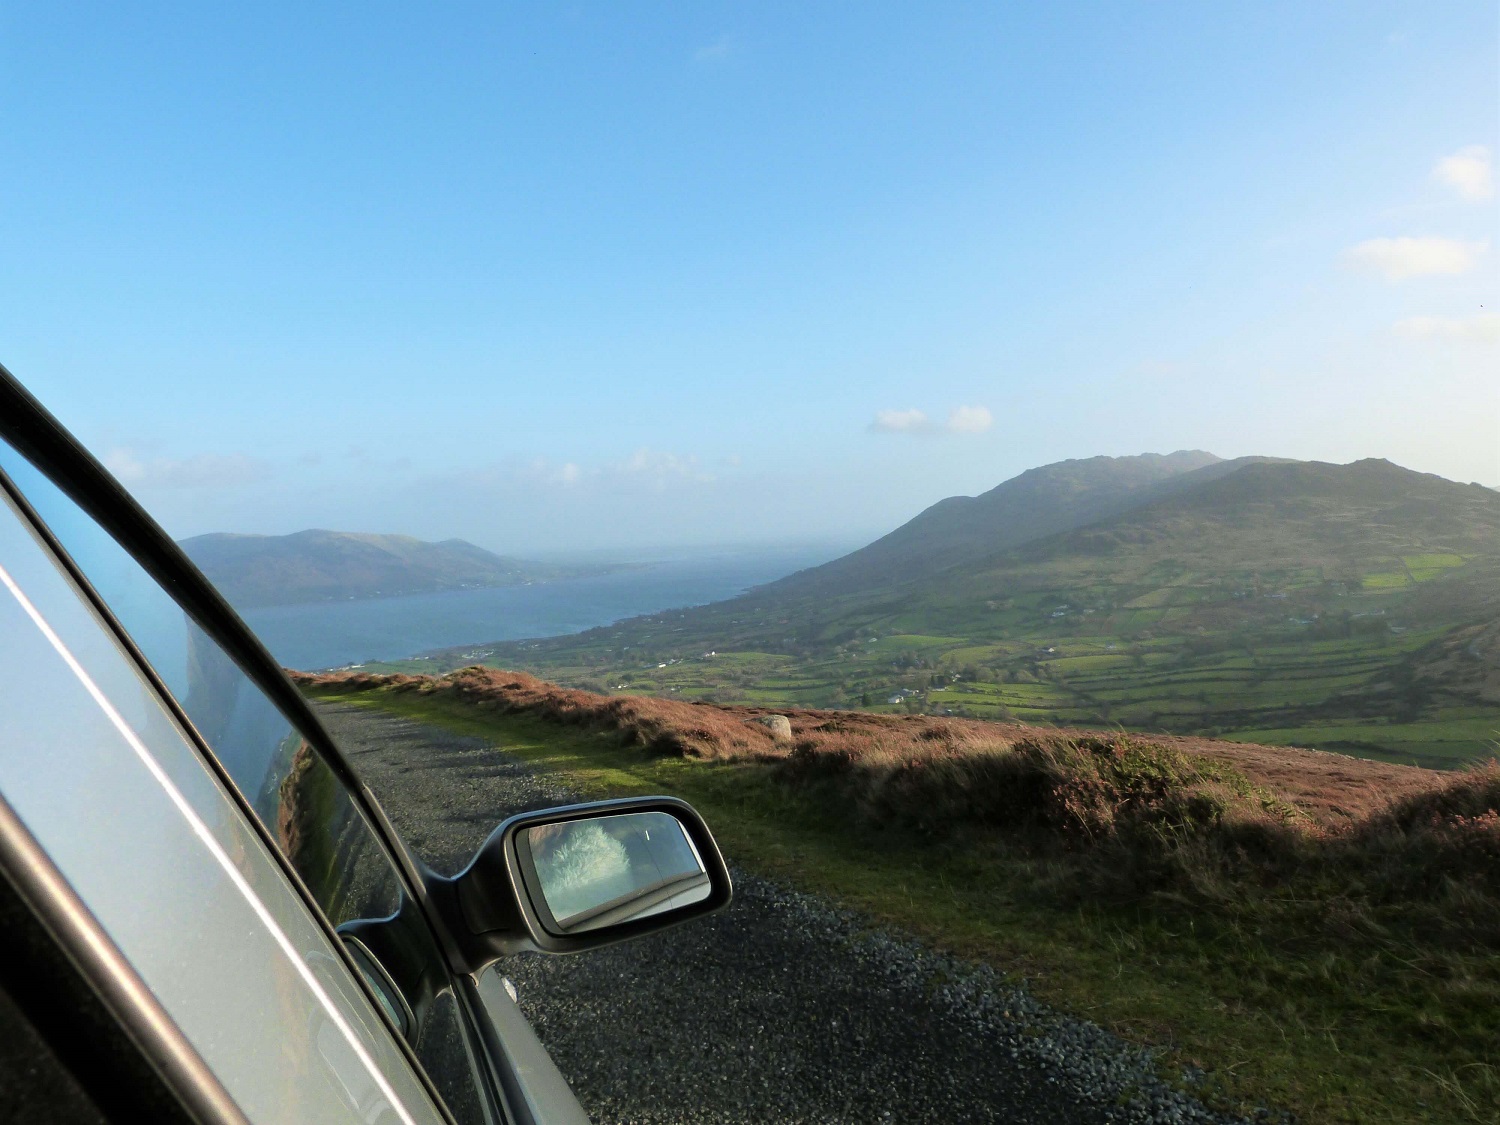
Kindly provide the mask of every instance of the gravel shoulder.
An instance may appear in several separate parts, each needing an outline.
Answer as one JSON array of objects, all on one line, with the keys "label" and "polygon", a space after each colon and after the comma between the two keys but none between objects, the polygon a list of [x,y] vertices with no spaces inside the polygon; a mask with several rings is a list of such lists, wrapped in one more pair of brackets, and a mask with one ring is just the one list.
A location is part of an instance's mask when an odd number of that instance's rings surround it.
[{"label": "gravel shoulder", "polygon": [[[509,959],[499,968],[516,986],[521,1006],[591,1116],[602,1125],[928,1122],[1084,1123],[1230,1121],[1160,1081],[1148,1054],[1091,1024],[1051,1011],[988,967],[954,960],[818,898],[732,868],[736,901],[720,915],[641,940],[574,957],[523,956]],[[569,801],[567,790],[494,744],[405,719],[346,705],[320,703],[316,710],[415,850],[440,872],[459,870],[497,823],[514,812]]]}]

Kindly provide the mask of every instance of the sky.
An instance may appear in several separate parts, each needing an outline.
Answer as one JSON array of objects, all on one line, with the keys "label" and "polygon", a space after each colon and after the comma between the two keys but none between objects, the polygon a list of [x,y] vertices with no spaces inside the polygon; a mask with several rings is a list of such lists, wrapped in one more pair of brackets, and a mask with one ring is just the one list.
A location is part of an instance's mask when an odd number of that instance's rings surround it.
[{"label": "sky", "polygon": [[313,527],[464,538],[501,552],[625,551],[720,543],[865,542],[947,495],[979,493],[1030,467],[1067,458],[1195,449],[1336,461],[1375,456],[1458,480],[1500,485],[1500,252],[1494,164],[1500,156],[1500,15],[1486,2],[734,4],[75,4],[0,5],[0,359],[180,537],[211,531],[282,533]]}]

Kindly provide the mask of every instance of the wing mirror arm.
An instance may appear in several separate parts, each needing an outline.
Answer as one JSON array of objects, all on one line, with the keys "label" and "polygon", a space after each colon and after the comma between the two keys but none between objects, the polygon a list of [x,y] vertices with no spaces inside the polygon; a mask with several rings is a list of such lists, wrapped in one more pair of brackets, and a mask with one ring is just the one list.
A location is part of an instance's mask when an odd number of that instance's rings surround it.
[{"label": "wing mirror arm", "polygon": [[425,881],[429,903],[438,914],[450,940],[445,942],[455,971],[476,975],[498,958],[520,952],[575,953],[648,934],[725,908],[733,896],[728,869],[704,821],[687,803],[672,797],[649,797],[586,803],[530,812],[511,817],[495,829],[466,868],[451,879],[431,874]]}]

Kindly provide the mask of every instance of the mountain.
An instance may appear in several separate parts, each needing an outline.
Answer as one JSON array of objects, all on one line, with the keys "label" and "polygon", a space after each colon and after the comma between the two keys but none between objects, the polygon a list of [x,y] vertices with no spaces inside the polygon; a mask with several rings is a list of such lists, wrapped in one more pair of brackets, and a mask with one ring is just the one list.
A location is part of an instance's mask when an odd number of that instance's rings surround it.
[{"label": "mountain", "polygon": [[[1500,497],[1487,489],[1410,471],[1380,459],[1341,465],[1307,462],[1252,462],[1216,479],[1202,480],[1086,526],[1035,540],[909,585],[905,598],[944,619],[970,611],[976,599],[1017,598],[1040,592],[1114,613],[1148,599],[1152,608],[1173,607],[1172,622],[1179,629],[1207,628],[1208,619],[1252,619],[1251,598],[1311,605],[1321,618],[1325,603],[1353,595],[1398,593],[1424,621],[1452,610],[1459,619],[1486,603],[1494,565],[1500,564]],[[1428,584],[1440,578],[1446,595],[1439,606]]]},{"label": "mountain", "polygon": [[1030,597],[1095,604],[1092,613],[1147,597],[1182,609],[1183,623],[1249,589],[1302,589],[1316,583],[1345,590],[1405,589],[1439,576],[1464,582],[1500,560],[1500,495],[1374,459],[1344,465],[1251,458],[1211,462],[1173,473],[1160,459],[1101,458],[1035,469],[980,497],[936,504],[884,538],[839,560],[752,591],[741,599],[689,612],[685,620],[744,610],[779,621],[785,614],[801,638],[834,635],[842,623],[896,619],[904,632],[978,637],[1012,633],[1019,622],[996,625],[992,602]]},{"label": "mountain", "polygon": [[243,608],[432,592],[464,588],[507,586],[600,572],[606,568],[569,568],[499,556],[458,538],[431,543],[406,536],[308,530],[284,536],[213,533],[182,540],[181,547],[236,607]]},{"label": "mountain", "polygon": [[998,553],[989,563],[999,568],[1039,563],[1077,568],[1081,559],[1108,560],[1087,568],[1119,575],[1134,562],[1172,557],[1182,569],[1199,569],[1207,576],[1254,571],[1319,568],[1327,580],[1355,580],[1372,566],[1398,567],[1402,558],[1438,552],[1467,558],[1494,554],[1500,546],[1500,498],[1489,490],[1407,470],[1384,460],[1369,459],[1343,465],[1314,462],[1251,462],[1212,479],[1183,478],[1186,486],[1084,527],[1026,544],[1014,552]]},{"label": "mountain", "polygon": [[944,500],[864,549],[727,601],[626,622],[570,637],[495,646],[495,661],[563,680],[732,701],[814,706],[847,705],[1192,733],[1242,731],[1246,736],[1447,766],[1488,754],[1500,730],[1500,648],[1491,624],[1500,619],[1500,493],[1371,459],[1345,465],[1180,453],[1168,457],[1073,460],[1032,470],[978,497]]},{"label": "mountain", "polygon": [[886,586],[932,575],[1054,533],[1081,527],[1149,501],[1187,480],[1203,480],[1231,472],[1245,462],[1225,461],[1204,451],[1179,451],[1171,454],[1067,460],[1030,470],[976,497],[956,496],[939,501],[896,530],[853,553],[770,584],[767,590],[779,595],[832,591],[843,593],[872,586]]}]

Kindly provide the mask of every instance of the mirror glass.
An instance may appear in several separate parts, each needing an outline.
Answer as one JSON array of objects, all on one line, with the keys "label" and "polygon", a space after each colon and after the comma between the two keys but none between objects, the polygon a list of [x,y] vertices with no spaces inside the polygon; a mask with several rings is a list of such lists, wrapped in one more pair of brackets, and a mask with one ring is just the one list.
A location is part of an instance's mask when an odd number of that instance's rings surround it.
[{"label": "mirror glass", "polygon": [[660,913],[704,900],[711,893],[710,879],[694,845],[678,820],[667,812],[650,811],[621,814],[534,826],[519,831],[520,842],[530,850],[542,897],[556,921],[558,933],[578,933]]}]

